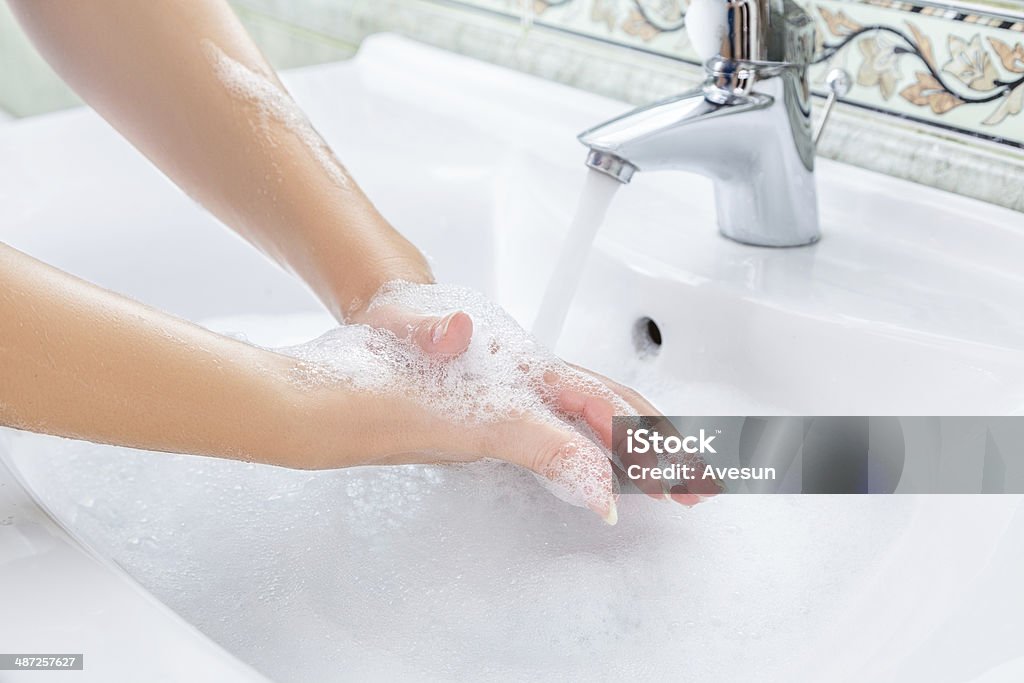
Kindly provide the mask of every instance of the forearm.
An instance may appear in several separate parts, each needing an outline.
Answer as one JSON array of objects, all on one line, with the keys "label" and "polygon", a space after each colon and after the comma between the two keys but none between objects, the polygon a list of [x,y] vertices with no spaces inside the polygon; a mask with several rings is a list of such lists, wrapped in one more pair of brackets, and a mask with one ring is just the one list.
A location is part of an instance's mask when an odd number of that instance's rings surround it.
[{"label": "forearm", "polygon": [[224,337],[73,278],[0,243],[0,424],[58,435],[153,450],[210,455],[296,466],[290,444],[304,396],[291,385],[294,360]]},{"label": "forearm", "polygon": [[94,0],[85,3],[62,0],[11,0],[16,13],[48,60],[75,90],[190,195],[280,263],[305,279],[338,317],[365,302],[381,283],[392,279],[429,280],[430,272],[419,253],[382,218],[295,106],[224,0]]}]

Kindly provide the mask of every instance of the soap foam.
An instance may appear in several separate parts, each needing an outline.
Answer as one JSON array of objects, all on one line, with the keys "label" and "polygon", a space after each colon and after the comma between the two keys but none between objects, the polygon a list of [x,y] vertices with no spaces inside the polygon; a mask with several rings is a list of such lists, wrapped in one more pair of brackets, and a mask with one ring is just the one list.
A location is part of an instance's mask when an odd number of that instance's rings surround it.
[{"label": "soap foam", "polygon": [[[790,666],[814,653],[821,637],[842,622],[844,600],[857,600],[913,517],[915,500],[905,496],[725,496],[688,510],[641,496],[624,496],[618,526],[605,526],[589,512],[560,503],[540,488],[521,468],[494,461],[444,466],[365,467],[325,472],[295,471],[234,461],[143,452],[16,433],[9,444],[13,464],[54,514],[102,555],[113,560],[172,609],[238,657],[280,683],[365,680],[524,681],[679,679],[708,682],[803,680]],[[253,340],[288,331],[289,318],[269,318],[244,330]],[[948,543],[945,527],[933,531]]]},{"label": "soap foam", "polygon": [[255,107],[260,117],[259,127],[269,136],[272,121],[284,126],[304,145],[323,168],[331,180],[340,188],[347,189],[351,187],[349,175],[322,137],[318,134],[304,113],[284,89],[269,76],[253,70],[229,56],[218,46],[209,40],[202,40],[202,49],[208,60],[213,64],[216,74],[231,94]]},{"label": "soap foam", "polygon": [[445,421],[471,426],[523,418],[560,428],[573,435],[538,478],[562,500],[593,509],[603,509],[617,487],[607,463],[611,455],[581,417],[562,414],[554,406],[558,391],[569,389],[605,398],[617,414],[635,415],[633,408],[598,380],[562,362],[524,331],[508,313],[476,291],[452,285],[421,285],[404,282],[387,283],[372,300],[368,310],[392,308],[438,317],[460,310],[472,316],[474,328],[472,343],[464,353],[447,359],[427,355],[412,340],[400,338],[389,331],[361,325],[343,325],[306,344],[276,350],[302,360],[295,378],[306,384],[342,384],[358,391],[403,394]]}]

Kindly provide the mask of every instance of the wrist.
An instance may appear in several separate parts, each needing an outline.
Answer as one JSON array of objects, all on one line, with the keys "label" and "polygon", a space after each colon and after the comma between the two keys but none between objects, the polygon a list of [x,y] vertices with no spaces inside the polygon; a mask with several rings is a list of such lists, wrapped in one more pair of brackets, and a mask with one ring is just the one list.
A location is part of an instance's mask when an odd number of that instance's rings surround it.
[{"label": "wrist", "polygon": [[373,297],[385,283],[396,280],[425,284],[434,282],[433,274],[423,254],[412,244],[387,224],[368,243],[350,251],[344,265],[335,260],[321,264],[321,282],[319,287],[314,287],[321,300],[339,322],[344,322],[365,311]]},{"label": "wrist", "polygon": [[332,310],[339,321],[352,321],[366,311],[375,296],[386,283],[394,281],[404,281],[419,284],[430,284],[435,281],[432,271],[421,253],[414,249],[409,253],[397,253],[374,260],[366,264],[359,277],[345,292],[343,296],[337,298],[343,303]]},{"label": "wrist", "polygon": [[296,469],[313,470],[337,469],[370,464],[380,461],[390,453],[402,450],[409,434],[397,429],[382,429],[390,412],[385,397],[355,390],[350,387],[333,383],[325,386],[310,386],[293,380],[285,392],[287,407],[285,411],[289,437],[274,464]]},{"label": "wrist", "polygon": [[402,395],[354,389],[348,386],[333,383],[325,386],[293,385],[292,390],[288,447],[274,463],[288,468],[313,470],[336,469],[359,466],[423,462],[423,453],[445,454],[444,459],[473,459],[479,451],[480,431],[452,425],[417,403]]},{"label": "wrist", "polygon": [[246,392],[250,397],[246,412],[244,436],[246,444],[240,450],[244,459],[271,465],[293,468],[303,468],[303,461],[307,453],[302,420],[306,396],[297,382],[299,365],[296,359],[266,349],[254,349],[256,357],[251,364],[250,381]]}]

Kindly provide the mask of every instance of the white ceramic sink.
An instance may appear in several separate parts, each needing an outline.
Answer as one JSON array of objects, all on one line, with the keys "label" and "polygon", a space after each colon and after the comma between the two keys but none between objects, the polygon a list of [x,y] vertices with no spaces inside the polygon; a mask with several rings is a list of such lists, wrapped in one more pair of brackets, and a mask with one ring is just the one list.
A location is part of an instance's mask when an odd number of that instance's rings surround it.
[{"label": "white ceramic sink", "polygon": [[[645,390],[666,414],[1018,414],[1024,405],[1024,215],[827,161],[818,161],[824,239],[810,248],[775,250],[739,245],[716,234],[710,183],[694,175],[640,175],[618,195],[588,264],[558,350],[562,355]],[[533,318],[582,185],[584,152],[574,133],[627,108],[615,102],[389,37],[372,37],[352,62],[304,69],[285,78],[296,98],[384,214],[434,259],[437,276],[487,291],[528,327]],[[787,680],[971,680],[990,671],[1020,673],[1024,589],[1018,579],[1024,556],[1024,514],[1019,496],[928,497],[860,501],[879,533],[862,536],[848,499],[722,499],[680,521],[694,539],[721,534],[718,515],[747,520],[753,538],[770,539],[783,530],[760,528],[758,505],[783,506],[797,518],[842,519],[825,550],[808,541],[805,558],[777,568],[767,585],[799,595],[802,584],[827,585],[835,616],[770,665],[755,658],[728,649],[729,635],[680,655],[703,680],[756,680],[751,671],[786,672]],[[331,325],[309,292],[203,213],[92,113],[76,110],[0,128],[0,240],[87,279],[189,319],[247,333],[256,342],[294,343]],[[12,433],[4,458],[59,521],[101,553],[111,554],[101,525],[77,528],[78,504],[53,470],[78,449],[90,458],[105,450]],[[203,630],[266,673],[291,654],[233,647],[224,626],[206,624]],[[865,566],[846,572],[829,560],[844,534],[855,534]],[[0,547],[0,590],[45,591],[24,578]],[[632,500],[622,510],[624,531],[641,537],[659,528]],[[655,354],[636,350],[637,322],[653,319],[663,339]],[[618,533],[581,525],[573,553],[612,552],[585,534]],[[44,623],[26,608],[0,626],[23,635]],[[284,315],[292,327],[268,340],[255,322]],[[687,570],[698,583],[715,573],[715,558],[701,555]],[[103,627],[89,615],[67,621],[71,633]],[[39,522],[0,507],[0,519],[11,513],[14,527]],[[628,528],[631,505],[642,523]],[[771,548],[748,536],[750,547]],[[465,648],[498,646],[467,641]]]},{"label": "white ceramic sink", "polygon": [[709,411],[785,414],[1003,415],[1024,412],[1024,274],[1019,265],[1024,257],[1024,215],[987,208],[975,202],[827,162],[819,162],[824,239],[812,248],[768,249],[740,245],[717,236],[706,186],[690,177],[639,178],[617,196],[560,348],[582,362],[599,363],[604,357],[629,358],[634,321],[649,317],[657,323],[664,341],[657,356],[627,361],[637,375],[668,375],[676,381],[716,387],[709,396],[698,392],[669,408],[689,415]]}]

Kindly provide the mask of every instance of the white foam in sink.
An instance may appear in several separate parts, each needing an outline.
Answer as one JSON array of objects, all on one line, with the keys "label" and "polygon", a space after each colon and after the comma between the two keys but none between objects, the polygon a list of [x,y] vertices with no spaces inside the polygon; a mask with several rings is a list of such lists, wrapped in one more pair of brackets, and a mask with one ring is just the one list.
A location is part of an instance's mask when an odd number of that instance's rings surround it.
[{"label": "white foam in sink", "polygon": [[[623,496],[618,527],[608,527],[590,512],[562,504],[516,467],[488,462],[462,466],[367,468],[311,473],[205,458],[148,453],[52,439],[49,455],[39,456],[38,437],[24,435],[13,440],[14,460],[37,494],[90,544],[116,561],[158,597],[242,659],[278,681],[393,679],[420,673],[436,679],[543,680],[634,678],[674,671],[704,681],[779,680],[861,584],[912,518],[913,500],[901,497],[728,497],[690,510],[638,496]],[[306,316],[243,320],[246,336],[271,344],[275,330],[315,329],[318,322]]]}]

